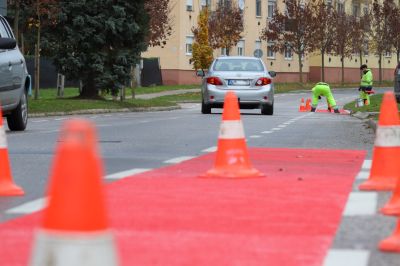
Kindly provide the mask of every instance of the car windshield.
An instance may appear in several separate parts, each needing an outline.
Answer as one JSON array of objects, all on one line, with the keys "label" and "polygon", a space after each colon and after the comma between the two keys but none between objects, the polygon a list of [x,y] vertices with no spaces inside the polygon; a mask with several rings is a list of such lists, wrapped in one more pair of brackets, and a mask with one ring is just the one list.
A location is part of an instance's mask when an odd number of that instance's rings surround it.
[{"label": "car windshield", "polygon": [[217,59],[214,65],[213,70],[216,71],[252,71],[257,72],[264,71],[264,68],[262,64],[259,60],[249,59]]}]

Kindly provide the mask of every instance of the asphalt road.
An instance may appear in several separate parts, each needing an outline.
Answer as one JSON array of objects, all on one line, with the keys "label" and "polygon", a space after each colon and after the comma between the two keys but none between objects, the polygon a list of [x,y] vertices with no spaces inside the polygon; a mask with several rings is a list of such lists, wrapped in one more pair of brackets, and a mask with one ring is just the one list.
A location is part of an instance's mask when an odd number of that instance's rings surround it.
[{"label": "asphalt road", "polygon": [[[215,149],[221,117],[222,109],[213,109],[211,115],[200,114],[200,104],[182,104],[182,109],[172,111],[156,112],[124,113],[89,115],[77,116],[91,120],[96,124],[101,154],[105,164],[105,170],[108,175],[132,169],[152,169],[178,162],[187,158],[198,156]],[[321,113],[298,113],[298,106],[301,97],[310,97],[309,93],[276,94],[275,105],[275,114],[271,116],[261,116],[259,110],[241,110],[248,147],[255,147],[306,148],[367,150],[367,159],[371,159],[374,137],[374,133],[363,121],[348,115],[340,115]],[[26,132],[7,132],[8,146],[14,181],[25,189],[26,195],[18,198],[0,198],[0,223],[24,214],[18,213],[10,213],[9,210],[22,204],[44,197],[49,173],[61,124],[70,117],[47,117],[43,118],[31,118]],[[367,265],[375,266],[398,265],[399,255],[384,254],[376,250],[377,243],[391,234],[395,224],[395,219],[381,216],[376,211],[368,215],[354,215],[344,216],[332,247],[338,250],[360,250],[369,257]],[[334,95],[339,105],[343,105],[357,97],[358,91],[354,90],[335,90]],[[376,210],[386,202],[389,194],[378,193]],[[355,193],[360,180],[355,181],[354,188]],[[346,265],[357,266],[354,264],[339,264]],[[321,103],[319,107],[327,107]]]}]

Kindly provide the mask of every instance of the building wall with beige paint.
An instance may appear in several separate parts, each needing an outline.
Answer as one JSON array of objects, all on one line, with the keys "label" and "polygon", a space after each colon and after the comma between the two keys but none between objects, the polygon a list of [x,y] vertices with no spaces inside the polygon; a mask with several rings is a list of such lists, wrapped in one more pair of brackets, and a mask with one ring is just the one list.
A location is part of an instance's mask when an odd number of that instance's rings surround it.
[{"label": "building wall with beige paint", "polygon": [[[200,11],[205,5],[207,1],[213,11],[218,0],[171,0],[171,16],[173,32],[164,47],[151,47],[141,56],[146,57],[159,57],[164,84],[196,84],[200,82],[200,78],[196,77],[193,66],[190,62],[191,57],[190,48],[193,37],[192,28],[197,26],[197,19]],[[269,70],[277,71],[276,82],[294,82],[299,80],[299,68],[297,55],[292,53],[272,53],[268,46],[272,44],[260,39],[261,31],[265,28],[268,18],[272,13],[273,6],[282,12],[285,6],[283,0],[234,0],[233,2],[242,8],[244,17],[244,29],[241,40],[236,47],[231,48],[230,55],[236,55],[253,56],[255,49],[261,49],[263,53],[262,58]],[[302,62],[303,63],[304,81],[319,81],[321,70],[321,56],[315,53],[310,55],[306,55]],[[331,55],[325,55],[325,76],[327,82],[341,82],[341,63],[338,57]],[[354,54],[353,58],[345,58],[346,76],[346,82],[359,81],[359,56]],[[340,2],[336,0],[326,0],[337,8],[338,3],[342,3],[347,13],[352,12],[354,4],[359,3],[359,12],[362,12],[368,0],[360,0],[361,2],[347,0]],[[391,73],[396,64],[396,59],[394,54],[383,57],[382,67],[385,68],[384,79],[391,79]],[[367,63],[373,70],[376,78],[377,76],[378,58],[370,51],[368,56],[363,57],[363,63]],[[220,56],[223,52],[220,48],[214,51],[214,57]],[[257,1],[262,5],[257,15]]]}]

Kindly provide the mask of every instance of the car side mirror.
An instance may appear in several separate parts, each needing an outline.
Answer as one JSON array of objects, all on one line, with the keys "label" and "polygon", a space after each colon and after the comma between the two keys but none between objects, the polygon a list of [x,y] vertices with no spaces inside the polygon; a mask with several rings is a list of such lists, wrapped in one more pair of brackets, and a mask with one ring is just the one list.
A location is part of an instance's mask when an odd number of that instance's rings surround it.
[{"label": "car side mirror", "polygon": [[204,70],[197,70],[196,72],[196,76],[200,77],[204,77],[205,75]]},{"label": "car side mirror", "polygon": [[0,38],[0,49],[14,49],[16,46],[16,40],[12,38]]},{"label": "car side mirror", "polygon": [[270,71],[268,72],[269,74],[272,78],[276,77],[277,73],[274,71]]}]

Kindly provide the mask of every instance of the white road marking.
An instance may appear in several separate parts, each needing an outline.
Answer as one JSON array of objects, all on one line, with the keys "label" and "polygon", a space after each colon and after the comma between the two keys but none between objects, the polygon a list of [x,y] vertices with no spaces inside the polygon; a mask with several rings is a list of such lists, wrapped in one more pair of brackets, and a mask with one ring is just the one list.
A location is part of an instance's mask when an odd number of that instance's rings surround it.
[{"label": "white road marking", "polygon": [[289,124],[293,123],[293,121],[289,121],[282,124],[285,125],[291,125]]},{"label": "white road marking", "polygon": [[217,151],[217,147],[215,146],[202,150],[202,152],[213,152]]},{"label": "white road marking", "polygon": [[349,250],[345,249],[341,250],[337,249],[333,249],[328,251],[328,253],[325,259],[323,266],[367,266],[370,254],[370,252],[366,250]]},{"label": "white road marking", "polygon": [[278,131],[282,129],[283,128],[274,128],[270,130],[274,131]]},{"label": "white road marking", "polygon": [[262,133],[265,134],[269,134],[274,132],[272,131],[263,131]]},{"label": "white road marking", "polygon": [[367,179],[368,179],[368,178],[370,174],[370,172],[368,171],[360,171],[357,176],[356,179],[362,180]]},{"label": "white road marking", "polygon": [[179,157],[171,159],[164,161],[164,163],[172,164],[179,163],[184,161],[189,160],[195,157],[193,156],[181,156],[183,157]]},{"label": "white road marking", "polygon": [[143,168],[135,168],[130,170],[119,172],[114,174],[108,175],[104,178],[106,179],[120,179],[131,176],[137,174],[145,172],[152,170],[153,169]]},{"label": "white road marking", "polygon": [[250,138],[261,138],[262,136],[257,135],[254,135],[250,136]]},{"label": "white road marking", "polygon": [[278,128],[284,128],[288,126],[283,124],[281,125],[279,125]]},{"label": "white road marking", "polygon": [[[46,203],[46,198],[38,198],[40,199],[33,200],[22,204],[13,208],[6,210],[5,213],[10,214],[20,214],[20,215],[33,213],[34,212],[42,210],[45,207]],[[124,171],[123,171],[105,176],[104,179],[110,179],[112,180],[125,178],[130,176],[148,171],[152,170],[153,169],[136,168],[128,170]]]},{"label": "white road marking", "polygon": [[34,121],[29,121],[35,123],[43,122],[47,122],[50,120],[32,120]]},{"label": "white road marking", "polygon": [[62,117],[64,118],[56,118],[53,120],[57,121],[60,121],[70,119],[68,118]]},{"label": "white road marking", "polygon": [[379,195],[375,192],[351,192],[348,199],[343,215],[346,216],[361,216],[374,215],[376,212],[378,196]]},{"label": "white road marking", "polygon": [[364,162],[362,166],[362,169],[370,169],[372,164],[372,160],[364,160]]},{"label": "white road marking", "polygon": [[9,214],[27,214],[35,212],[40,210],[44,208],[46,203],[46,198],[38,198],[40,199],[33,200],[13,208],[7,210],[6,213]]}]

